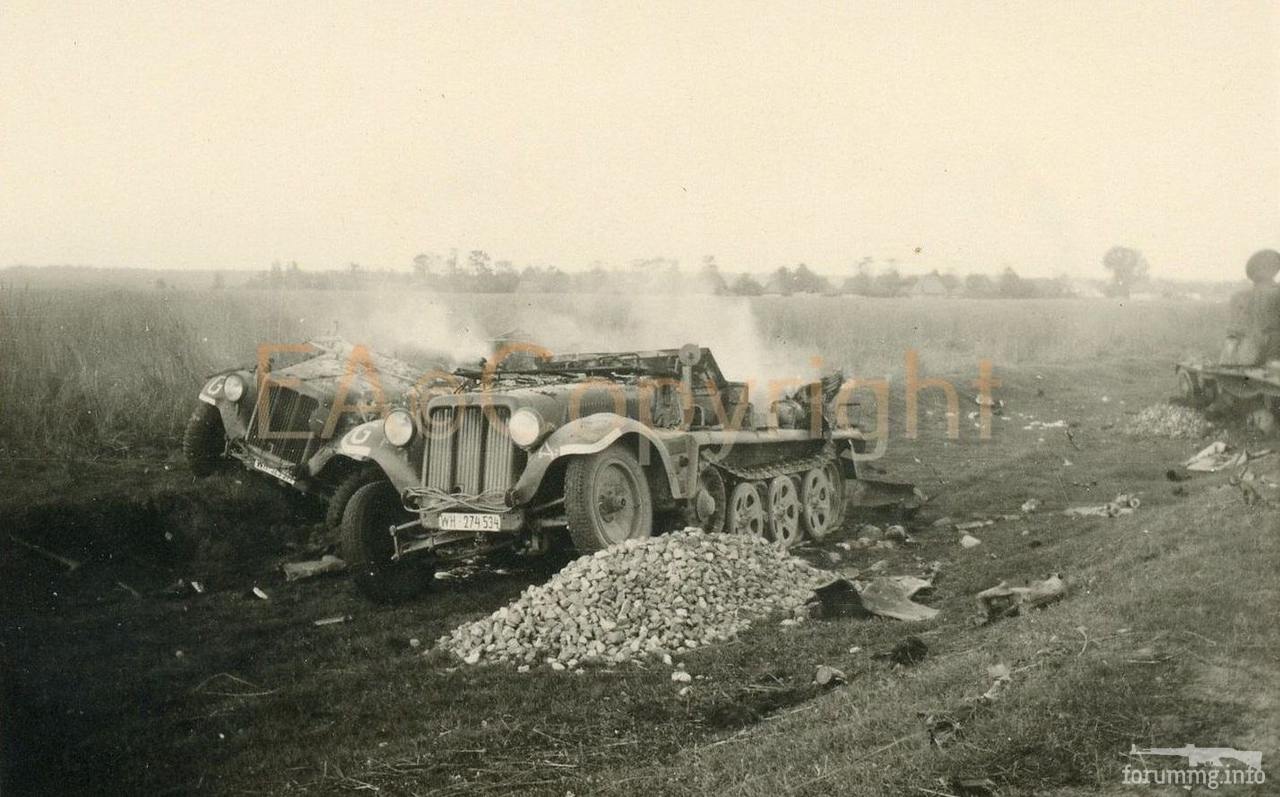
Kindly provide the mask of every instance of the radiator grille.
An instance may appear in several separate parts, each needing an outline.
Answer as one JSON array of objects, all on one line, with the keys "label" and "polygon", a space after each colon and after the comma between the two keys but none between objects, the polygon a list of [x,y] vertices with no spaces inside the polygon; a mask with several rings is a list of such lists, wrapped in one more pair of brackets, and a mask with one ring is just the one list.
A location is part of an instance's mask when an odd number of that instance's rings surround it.
[{"label": "radiator grille", "polygon": [[[277,385],[268,385],[266,397],[257,406],[246,437],[246,442],[253,447],[295,464],[301,463],[313,436],[309,422],[318,405],[316,400],[288,388]],[[258,414],[266,412],[266,424]]]},{"label": "radiator grille", "polygon": [[[523,453],[512,444],[506,424],[510,410],[501,407],[440,407],[432,410],[427,428],[428,440],[424,448],[423,485],[448,492],[473,496],[492,491],[504,492],[513,486]],[[491,423],[490,418],[496,418],[499,423]]]}]

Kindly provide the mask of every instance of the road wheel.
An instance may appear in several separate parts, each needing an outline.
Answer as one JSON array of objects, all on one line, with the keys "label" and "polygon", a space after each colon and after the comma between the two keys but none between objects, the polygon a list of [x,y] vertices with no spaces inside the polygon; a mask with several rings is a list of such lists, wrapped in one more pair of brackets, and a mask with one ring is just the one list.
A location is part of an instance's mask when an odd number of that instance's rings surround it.
[{"label": "road wheel", "polygon": [[802,479],[800,497],[803,509],[802,514],[805,529],[814,540],[822,540],[835,529],[834,522],[837,507],[834,488],[829,471],[825,467],[811,469],[805,472]]},{"label": "road wheel", "polygon": [[1201,400],[1204,406],[1208,407],[1219,399],[1218,381],[1211,379],[1200,380],[1199,384],[1201,396]]},{"label": "road wheel", "polygon": [[219,470],[226,462],[224,455],[226,444],[225,434],[220,414],[216,407],[200,401],[187,423],[182,437],[182,451],[190,469],[196,477],[204,478]]},{"label": "road wheel", "polygon": [[1205,404],[1202,390],[1199,381],[1195,375],[1185,370],[1178,370],[1178,383],[1179,397],[1190,407],[1200,407]]},{"label": "road wheel", "polygon": [[804,540],[804,531],[801,521],[801,505],[795,480],[790,476],[777,476],[769,482],[768,501],[771,537],[780,548],[788,549]]},{"label": "road wheel", "polygon": [[684,521],[687,527],[697,527],[708,533],[721,533],[725,531],[728,499],[725,481],[719,469],[712,466],[705,466],[699,477],[699,494],[689,501],[684,512]]},{"label": "road wheel", "polygon": [[347,563],[357,587],[366,597],[378,602],[394,602],[406,600],[420,593],[430,582],[434,568],[420,558],[398,561],[392,559],[394,545],[389,529],[412,518],[404,509],[397,491],[389,482],[381,480],[358,488],[347,503],[340,528],[342,557]]},{"label": "road wheel", "polygon": [[327,502],[325,518],[326,527],[335,530],[340,529],[345,509],[350,500],[358,489],[382,478],[379,470],[375,467],[363,467],[349,473],[341,479]]},{"label": "road wheel", "polygon": [[742,482],[735,487],[730,497],[727,515],[727,531],[732,534],[753,536],[768,539],[768,519],[760,490],[754,482]]},{"label": "road wheel", "polygon": [[624,445],[616,444],[599,453],[571,459],[566,470],[565,501],[570,534],[578,551],[583,554],[592,553],[629,539],[646,538],[653,534],[653,505],[646,476],[633,454]]},{"label": "road wheel", "polygon": [[834,515],[831,526],[831,531],[837,531],[842,528],[844,520],[847,515],[848,500],[847,493],[847,485],[839,461],[829,462],[826,467],[833,486]]},{"label": "road wheel", "polygon": [[1277,418],[1273,411],[1267,406],[1263,406],[1255,409],[1250,413],[1247,419],[1247,425],[1256,430],[1263,435],[1270,435],[1275,432],[1277,425]]}]

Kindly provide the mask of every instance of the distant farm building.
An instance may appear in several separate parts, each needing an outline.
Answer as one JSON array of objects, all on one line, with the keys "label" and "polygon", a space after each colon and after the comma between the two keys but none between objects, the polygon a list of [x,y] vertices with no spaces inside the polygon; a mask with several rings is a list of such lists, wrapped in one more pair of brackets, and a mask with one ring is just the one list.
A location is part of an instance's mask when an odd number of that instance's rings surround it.
[{"label": "distant farm building", "polygon": [[919,277],[908,291],[908,295],[914,298],[933,297],[945,297],[951,293],[939,275],[935,272]]}]

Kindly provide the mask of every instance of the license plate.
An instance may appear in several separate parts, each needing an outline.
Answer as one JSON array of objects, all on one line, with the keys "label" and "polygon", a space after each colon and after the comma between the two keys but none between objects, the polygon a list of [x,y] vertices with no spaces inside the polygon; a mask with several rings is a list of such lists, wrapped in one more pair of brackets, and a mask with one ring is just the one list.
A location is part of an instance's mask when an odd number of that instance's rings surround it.
[{"label": "license plate", "polygon": [[495,532],[501,530],[501,517],[496,514],[447,512],[439,515],[440,528],[444,530],[472,531],[485,532],[491,531]]},{"label": "license plate", "polygon": [[253,460],[253,468],[277,478],[291,485],[296,484],[296,478],[288,472],[282,469],[258,460]]}]

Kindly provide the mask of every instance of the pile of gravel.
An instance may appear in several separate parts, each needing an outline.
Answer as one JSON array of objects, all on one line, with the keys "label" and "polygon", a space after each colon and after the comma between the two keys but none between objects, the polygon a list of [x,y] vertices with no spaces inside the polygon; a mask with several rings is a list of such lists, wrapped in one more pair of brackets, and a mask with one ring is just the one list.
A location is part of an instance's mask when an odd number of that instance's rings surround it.
[{"label": "pile of gravel", "polygon": [[1213,425],[1196,409],[1165,403],[1150,406],[1144,409],[1125,426],[1125,432],[1130,435],[1150,437],[1163,437],[1177,439],[1197,439],[1205,437],[1213,431]]},{"label": "pile of gravel", "polygon": [[575,560],[545,584],[528,587],[517,600],[483,619],[459,627],[438,643],[469,664],[503,662],[525,667],[543,661],[558,670],[593,663],[618,663],[651,655],[667,655],[730,639],[756,619],[804,604],[814,587],[831,579],[829,575],[752,536],[708,535],[694,528],[661,536],[627,542]]}]

